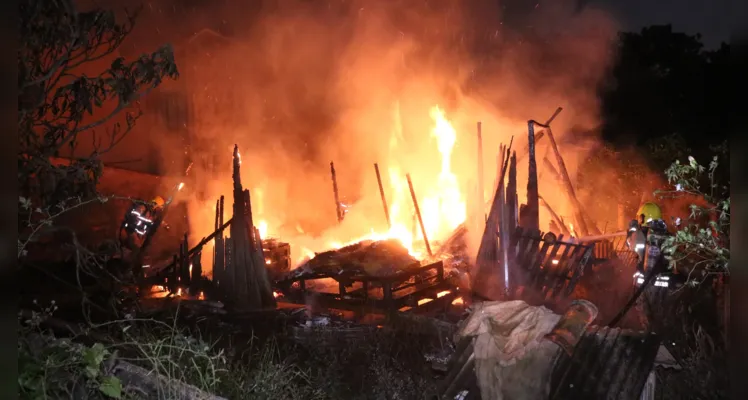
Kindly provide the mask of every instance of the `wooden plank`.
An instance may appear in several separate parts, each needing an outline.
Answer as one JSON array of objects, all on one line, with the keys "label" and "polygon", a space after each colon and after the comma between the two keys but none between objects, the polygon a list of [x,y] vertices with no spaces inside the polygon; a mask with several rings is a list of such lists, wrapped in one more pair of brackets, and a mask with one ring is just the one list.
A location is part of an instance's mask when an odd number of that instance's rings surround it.
[{"label": "wooden plank", "polygon": [[528,171],[527,194],[527,209],[523,216],[521,223],[524,227],[533,230],[539,230],[539,209],[538,186],[538,180],[536,159],[535,150],[535,134],[534,132],[535,122],[531,120],[528,123]]},{"label": "wooden plank", "polygon": [[572,292],[578,282],[584,274],[588,264],[592,253],[592,247],[587,247],[578,263],[578,265],[573,274],[568,284],[564,293],[565,296],[569,296]]}]

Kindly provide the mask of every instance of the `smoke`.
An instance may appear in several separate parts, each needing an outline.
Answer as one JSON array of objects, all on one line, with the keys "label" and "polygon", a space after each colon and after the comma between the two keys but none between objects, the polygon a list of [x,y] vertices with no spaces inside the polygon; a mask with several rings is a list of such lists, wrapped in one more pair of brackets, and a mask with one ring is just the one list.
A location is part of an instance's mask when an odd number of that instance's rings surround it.
[{"label": "smoke", "polygon": [[[590,143],[563,139],[569,132],[589,130],[598,126],[597,88],[611,60],[611,44],[617,27],[606,14],[588,7],[578,10],[572,1],[539,2],[536,7],[511,16],[503,11],[520,3],[432,1],[340,1],[316,2],[290,0],[254,2],[260,5],[244,10],[239,4],[215,2],[208,7],[213,18],[232,31],[229,40],[204,32],[180,49],[176,58],[182,74],[179,84],[188,92],[194,117],[190,124],[194,181],[189,202],[192,241],[196,241],[212,231],[215,201],[221,195],[227,195],[227,210],[231,204],[230,157],[234,143],[240,145],[243,183],[252,192],[255,220],[267,221],[269,233],[291,243],[295,258],[337,241],[343,242],[387,228],[372,165],[379,162],[388,198],[396,197],[389,175],[411,173],[416,193],[426,194],[437,180],[441,163],[431,128],[430,108],[438,104],[458,133],[451,164],[464,195],[477,178],[475,121],[483,121],[486,202],[491,200],[498,147],[514,136],[514,148],[520,153],[527,143],[526,120],[545,121],[559,105],[565,109],[553,126],[571,176]],[[354,205],[343,223],[337,226],[329,163],[334,160],[341,196]],[[540,184],[541,194],[563,215],[571,215],[557,183],[543,174]],[[160,139],[163,165],[171,165],[178,156],[175,144]],[[199,19],[177,18],[179,26],[193,26],[196,33],[206,25],[204,14]],[[526,158],[518,165],[520,198],[523,202],[527,170]],[[538,164],[549,150],[543,144],[538,149]]]}]

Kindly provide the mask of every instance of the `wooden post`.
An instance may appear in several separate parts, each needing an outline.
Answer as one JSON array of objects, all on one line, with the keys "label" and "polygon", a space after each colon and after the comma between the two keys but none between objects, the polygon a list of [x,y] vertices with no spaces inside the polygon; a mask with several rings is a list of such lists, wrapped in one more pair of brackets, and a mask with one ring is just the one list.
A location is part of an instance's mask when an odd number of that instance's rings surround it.
[{"label": "wooden post", "polygon": [[[507,205],[505,201],[506,195],[504,184],[504,179],[502,179],[500,183],[498,194],[497,204],[499,208],[498,231],[499,243],[497,260],[500,264],[503,272],[504,294],[509,293],[508,262],[507,253],[508,255],[509,241],[509,230],[507,222],[507,218],[508,214],[507,209]],[[508,153],[506,156],[507,162],[509,158]]]},{"label": "wooden post", "polygon": [[[547,120],[544,125],[547,126],[551,124],[560,113],[563,109],[562,107],[558,107],[554,112],[551,117]],[[544,130],[536,133],[535,137],[534,144],[536,144],[541,140],[544,135]],[[528,154],[529,150],[529,143],[523,152],[519,154],[518,161],[522,161],[525,154]]]},{"label": "wooden post", "polygon": [[224,245],[225,263],[225,268],[223,273],[224,279],[222,286],[223,291],[227,296],[231,296],[233,293],[233,285],[234,283],[232,279],[233,269],[233,246],[231,237],[227,236],[224,236],[223,241]]},{"label": "wooden post", "polygon": [[334,166],[334,164],[331,160],[330,164],[331,172],[331,176],[333,187],[334,198],[336,209],[336,216],[338,223],[342,222],[343,216],[340,205],[339,195],[336,177],[336,172]]},{"label": "wooden post", "polygon": [[[215,235],[214,244],[214,270],[213,274],[215,279],[217,278],[219,285],[223,286],[226,279],[226,268],[225,245],[224,232],[222,230]],[[224,210],[224,198],[222,195],[218,202],[218,212],[219,210],[218,221],[219,229],[224,226],[223,220]]]},{"label": "wooden post", "polygon": [[257,246],[261,246],[256,239],[255,235],[255,231],[253,221],[253,216],[252,212],[251,205],[250,193],[248,189],[244,189],[243,194],[243,200],[245,204],[244,209],[249,236],[249,246],[251,252],[254,253],[256,250]]},{"label": "wooden post", "polygon": [[[489,299],[496,300],[501,298],[494,289],[498,289],[499,285],[497,278],[496,269],[499,259],[499,253],[498,238],[502,211],[505,207],[504,200],[504,179],[506,174],[513,138],[508,147],[500,146],[501,154],[500,159],[503,163],[497,177],[498,182],[481,240],[476,259],[476,265],[477,271],[473,279],[473,283],[474,291]],[[506,278],[504,282],[509,282]]]},{"label": "wooden post", "polygon": [[191,261],[189,255],[188,235],[185,233],[183,237],[183,240],[180,253],[180,282],[185,285],[189,285],[190,281],[190,263]]},{"label": "wooden post", "polygon": [[418,220],[424,240],[425,245],[429,256],[433,256],[432,250],[431,250],[427,235],[418,204],[416,195],[415,194],[410,175],[406,173],[406,178],[408,183],[415,210],[416,216]]},{"label": "wooden post", "polygon": [[379,190],[381,199],[383,206],[388,228],[391,228],[391,222],[387,203],[384,191],[381,177],[378,165],[377,163],[374,163],[374,166],[378,183]]},{"label": "wooden post", "polygon": [[169,292],[174,292],[177,290],[177,286],[179,279],[179,262],[178,255],[173,255],[173,267],[169,278],[167,278],[167,284]]},{"label": "wooden post", "polygon": [[543,203],[546,209],[552,216],[553,220],[561,231],[563,235],[571,237],[571,234],[567,227],[565,226],[563,221],[558,215],[544,199],[542,196],[539,196],[540,201]]},{"label": "wooden post", "polygon": [[241,183],[240,168],[241,161],[238,150],[238,146],[234,147],[234,162],[233,175],[234,187],[233,194],[234,198],[233,215],[230,231],[231,235],[231,263],[232,275],[228,278],[233,280],[233,300],[238,308],[248,310],[257,310],[276,306],[276,302],[273,296],[264,261],[258,262],[253,246],[252,234],[250,229],[255,229],[248,224],[252,219],[248,192],[244,191]]},{"label": "wooden post", "polygon": [[195,294],[201,289],[202,277],[202,267],[201,263],[202,251],[196,251],[192,257],[191,263],[192,267],[190,273],[191,271],[190,284],[190,294]]},{"label": "wooden post", "polygon": [[563,180],[560,175],[556,169],[548,159],[549,158],[545,157],[543,159],[543,163],[544,165],[553,176],[555,181],[559,183],[558,184],[562,185],[564,184]]},{"label": "wooden post", "polygon": [[506,202],[508,213],[507,217],[509,232],[515,232],[518,221],[518,205],[517,182],[517,157],[516,151],[511,154],[508,173],[508,180],[506,192]]},{"label": "wooden post", "polygon": [[477,153],[477,180],[478,178],[477,188],[481,207],[480,214],[485,221],[486,216],[485,207],[484,176],[483,150],[482,145],[482,124],[479,120],[477,123],[477,140],[478,144]]},{"label": "wooden post", "polygon": [[522,222],[525,228],[539,232],[539,209],[537,168],[535,154],[535,122],[531,120],[528,123],[528,159],[529,157],[527,192],[527,206],[526,217]]},{"label": "wooden post", "polygon": [[591,231],[588,228],[581,205],[577,198],[566,167],[563,159],[559,151],[553,134],[550,126],[546,127],[547,135],[551,144],[560,172],[567,195],[575,210],[575,219],[579,227],[581,237],[582,236],[588,236],[590,232],[599,236],[600,232],[596,227]]}]

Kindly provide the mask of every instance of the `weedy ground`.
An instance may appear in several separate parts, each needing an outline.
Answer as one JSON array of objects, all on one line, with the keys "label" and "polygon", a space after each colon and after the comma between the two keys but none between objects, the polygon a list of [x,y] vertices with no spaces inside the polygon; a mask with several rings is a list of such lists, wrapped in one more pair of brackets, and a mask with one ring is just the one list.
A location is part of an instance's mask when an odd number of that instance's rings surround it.
[{"label": "weedy ground", "polygon": [[[423,356],[429,345],[422,337],[376,330],[351,338],[337,340],[330,328],[316,329],[306,334],[303,343],[289,339],[284,335],[239,335],[229,339],[178,325],[173,321],[125,319],[95,326],[96,339],[108,338],[112,340],[90,340],[91,331],[86,331],[71,339],[58,337],[43,328],[44,322],[56,309],[53,304],[28,316],[20,318],[18,347],[19,357],[19,396],[24,399],[72,398],[77,399],[138,399],[136,388],[125,387],[110,371],[115,360],[127,361],[170,379],[189,383],[206,392],[230,399],[419,399],[435,393],[436,381]],[[158,398],[170,399],[175,397],[165,390]]]}]

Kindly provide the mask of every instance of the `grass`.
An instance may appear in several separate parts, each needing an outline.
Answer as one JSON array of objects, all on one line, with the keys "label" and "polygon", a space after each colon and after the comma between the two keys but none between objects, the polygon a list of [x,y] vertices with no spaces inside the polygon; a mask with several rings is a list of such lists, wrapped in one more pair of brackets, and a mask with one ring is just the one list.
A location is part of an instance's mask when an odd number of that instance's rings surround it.
[{"label": "grass", "polygon": [[[405,333],[397,334],[376,329],[355,337],[339,338],[328,328],[307,330],[301,344],[282,335],[253,336],[209,339],[216,334],[176,325],[177,317],[168,322],[151,319],[124,319],[94,326],[98,338],[105,335],[111,341],[85,342],[86,334],[71,338],[57,338],[41,327],[56,309],[51,305],[22,320],[19,335],[19,397],[23,399],[72,398],[107,399],[112,398],[146,398],[134,387],[125,387],[113,374],[111,368],[116,360],[126,361],[173,380],[192,384],[203,391],[230,399],[411,399],[422,398],[435,392],[435,381],[422,355],[433,344],[416,335]],[[156,397],[160,399],[177,398],[173,390],[165,386],[160,388]]]}]

